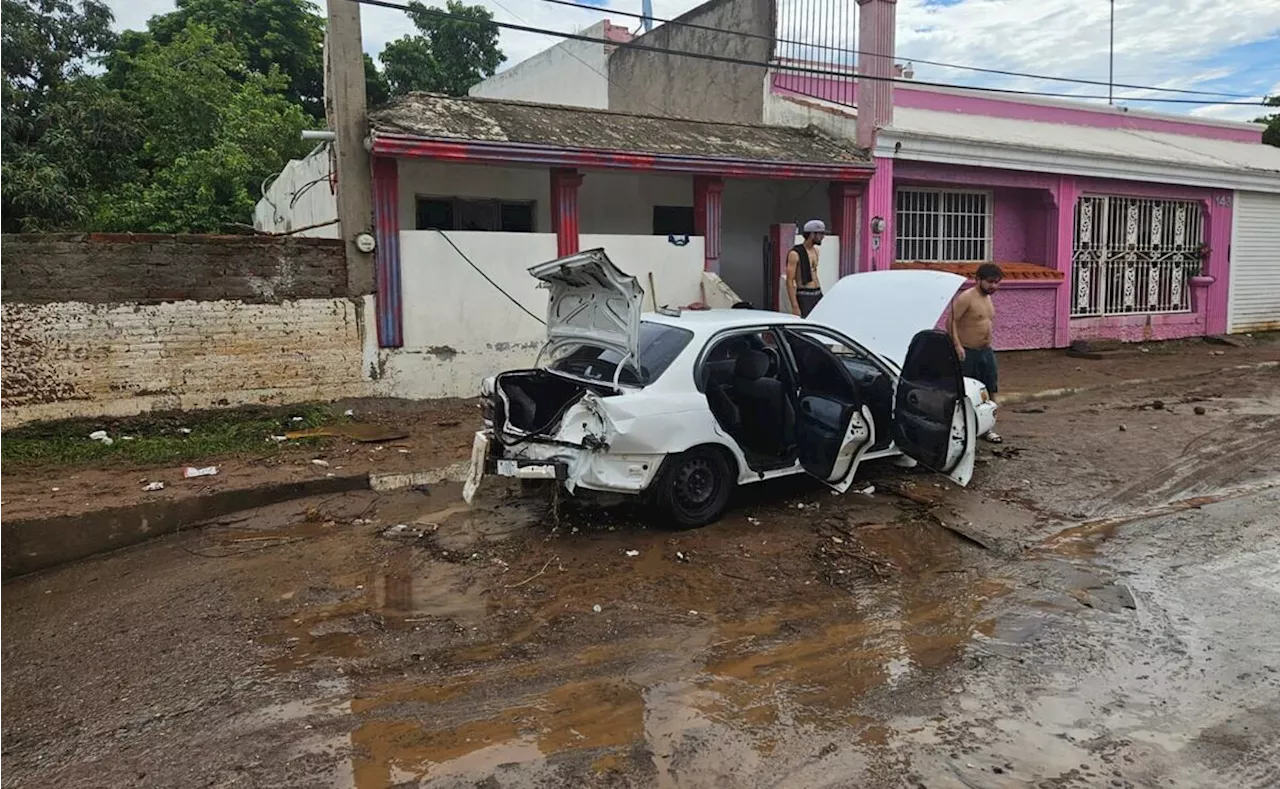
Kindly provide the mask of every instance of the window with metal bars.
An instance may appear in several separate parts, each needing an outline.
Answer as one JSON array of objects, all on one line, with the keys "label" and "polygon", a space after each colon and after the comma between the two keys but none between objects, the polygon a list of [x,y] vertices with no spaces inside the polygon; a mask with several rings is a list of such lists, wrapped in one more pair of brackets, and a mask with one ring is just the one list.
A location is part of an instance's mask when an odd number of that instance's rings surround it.
[{"label": "window with metal bars", "polygon": [[905,187],[896,189],[895,235],[896,239],[896,260],[904,262],[979,262],[992,260],[992,194],[987,191]]},{"label": "window with metal bars", "polygon": [[1190,312],[1189,279],[1200,272],[1203,255],[1203,217],[1200,203],[1194,201],[1086,195],[1077,199],[1073,245],[1073,290],[1071,315],[1075,317],[1182,312]]}]

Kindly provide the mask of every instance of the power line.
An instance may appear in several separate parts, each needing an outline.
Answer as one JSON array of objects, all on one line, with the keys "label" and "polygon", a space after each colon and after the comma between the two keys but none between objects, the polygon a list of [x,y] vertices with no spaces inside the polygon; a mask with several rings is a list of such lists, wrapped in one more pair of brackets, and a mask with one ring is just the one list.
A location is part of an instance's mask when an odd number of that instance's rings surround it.
[{"label": "power line", "polygon": [[[414,9],[406,5],[385,0],[347,0],[359,4],[393,9],[425,16],[477,25],[493,26],[497,28],[599,44],[658,54],[671,55],[715,62],[822,76],[849,77],[848,73],[824,69],[756,61],[728,56],[691,52],[663,47],[641,45],[520,24],[470,18],[430,8]],[[864,80],[896,83],[914,86],[936,87],[986,93],[1075,99],[1106,100],[1106,96],[1085,95],[1012,89],[983,86],[970,86],[864,74],[858,76]],[[1171,104],[1261,106],[1261,101],[1216,101],[1166,98],[1116,97],[1121,100]]]},{"label": "power line", "polygon": [[[973,66],[915,58],[898,54],[894,59],[908,62],[996,75],[1098,86],[1115,87],[1159,92],[1247,99],[1252,97],[1244,94],[1115,83],[1105,81],[1063,77]],[[715,32],[819,50],[827,50],[842,54],[875,56],[879,53],[866,53],[860,50],[790,39],[778,38],[761,34],[730,30],[672,19],[663,19],[652,17],[652,22],[711,32]],[[592,5],[572,0],[542,0],[542,2],[624,17],[644,18],[639,14]]]}]

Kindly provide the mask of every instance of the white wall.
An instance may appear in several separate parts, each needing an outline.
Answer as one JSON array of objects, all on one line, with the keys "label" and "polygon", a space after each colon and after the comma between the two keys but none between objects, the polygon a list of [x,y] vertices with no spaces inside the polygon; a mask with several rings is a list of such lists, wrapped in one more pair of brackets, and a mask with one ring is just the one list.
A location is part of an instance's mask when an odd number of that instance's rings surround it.
[{"label": "white wall", "polygon": [[504,167],[470,164],[456,164],[406,158],[398,161],[398,174],[401,230],[412,230],[416,228],[416,196],[489,198],[517,201],[535,201],[535,229],[539,232],[551,232],[550,191],[550,174],[548,168],[532,167]]},{"label": "white wall", "polygon": [[580,232],[587,234],[648,235],[652,233],[653,207],[658,205],[693,206],[693,176],[681,175],[639,174],[620,172],[593,171],[585,173],[578,195]]},{"label": "white wall", "polygon": [[[404,348],[376,351],[380,379],[374,384],[379,394],[417,398],[476,396],[482,379],[494,373],[533,364],[545,337],[545,326],[516,306],[461,257],[438,232],[426,231],[401,231]],[[666,239],[652,236],[586,236],[581,239],[582,249],[603,246],[617,266],[636,276],[647,292],[650,288],[648,274],[652,272],[660,304],[685,305],[701,299],[703,247],[700,239],[692,239],[686,247],[671,246]],[[546,316],[546,294],[526,272],[530,266],[556,257],[555,235],[480,232],[447,234],[457,247],[500,288],[540,319]],[[652,301],[646,296],[646,307],[652,309]]]},{"label": "white wall", "polygon": [[[263,197],[255,206],[254,229],[274,233],[284,233],[337,219],[337,202],[328,177],[332,170],[331,145],[326,143],[315,148],[307,157],[289,162],[274,181],[270,183]],[[339,225],[335,223],[294,234],[300,236],[340,238]]]},{"label": "white wall", "polygon": [[[604,109],[608,108],[607,50],[612,48],[600,43],[565,40],[473,86],[468,93],[472,96]],[[583,35],[595,38],[604,38],[607,21],[601,21],[583,31]]]},{"label": "white wall", "polygon": [[355,301],[336,298],[287,301],[276,304],[251,304],[238,301],[175,301],[158,304],[61,302],[38,304],[7,302],[2,306],[4,378],[39,376],[41,393],[57,393],[57,397],[5,397],[5,427],[29,421],[97,416],[126,416],[153,410],[213,408],[226,405],[277,404],[365,395],[369,390],[362,363],[361,318]]}]

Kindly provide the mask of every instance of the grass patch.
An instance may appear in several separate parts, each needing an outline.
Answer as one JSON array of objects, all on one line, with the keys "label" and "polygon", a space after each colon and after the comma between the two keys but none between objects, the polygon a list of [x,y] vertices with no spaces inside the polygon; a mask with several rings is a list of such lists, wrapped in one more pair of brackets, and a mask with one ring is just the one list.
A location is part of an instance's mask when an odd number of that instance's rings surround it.
[{"label": "grass patch", "polygon": [[[30,424],[4,432],[0,446],[0,458],[8,469],[81,466],[110,461],[128,465],[187,464],[209,458],[244,453],[255,453],[268,456],[281,450],[281,444],[269,438],[289,431],[349,421],[328,407],[319,405],[299,405],[279,408],[252,407],[194,412],[162,412],[122,418],[80,419]],[[113,440],[110,445],[89,438],[90,433],[104,429]],[[306,439],[323,444],[323,439]]]}]

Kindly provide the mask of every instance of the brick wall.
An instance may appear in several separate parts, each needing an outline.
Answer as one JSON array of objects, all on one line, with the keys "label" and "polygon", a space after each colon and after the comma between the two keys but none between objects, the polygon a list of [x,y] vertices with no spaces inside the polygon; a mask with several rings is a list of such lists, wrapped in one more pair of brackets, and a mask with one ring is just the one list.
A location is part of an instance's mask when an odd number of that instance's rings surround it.
[{"label": "brick wall", "polygon": [[323,400],[368,393],[362,345],[365,301],[346,298],[342,245],[338,240],[147,236],[5,236],[0,240],[3,280],[2,335],[4,425],[36,420],[137,413],[147,410]]},{"label": "brick wall", "polygon": [[44,303],[70,301],[93,303],[156,303],[164,301],[233,299],[254,303],[277,303],[286,299],[339,297],[346,294],[346,276],[343,244],[339,239],[233,236],[100,234],[7,234],[0,237],[3,265],[0,274],[4,302]]}]

